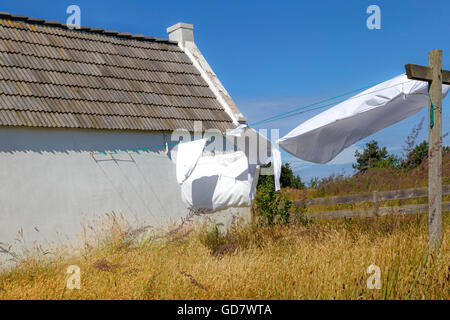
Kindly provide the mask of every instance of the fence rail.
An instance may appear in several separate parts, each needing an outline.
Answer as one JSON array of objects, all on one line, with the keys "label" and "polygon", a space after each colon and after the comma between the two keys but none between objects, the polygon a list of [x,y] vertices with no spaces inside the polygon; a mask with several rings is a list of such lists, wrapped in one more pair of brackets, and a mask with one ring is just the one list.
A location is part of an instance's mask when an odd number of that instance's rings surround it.
[{"label": "fence rail", "polygon": [[[306,206],[349,204],[353,204],[365,202],[373,202],[373,208],[346,210],[339,210],[320,212],[316,212],[309,214],[314,218],[331,218],[354,217],[370,217],[401,213],[408,214],[422,213],[428,211],[428,204],[419,204],[387,207],[380,207],[379,202],[392,200],[411,199],[426,197],[428,196],[428,188],[416,188],[408,189],[380,192],[374,191],[373,193],[331,197],[315,198],[306,200]],[[450,195],[450,185],[444,185],[442,191],[443,195]],[[450,211],[450,202],[443,202],[442,207],[442,211]],[[305,204],[305,201],[296,201],[297,205]]]}]

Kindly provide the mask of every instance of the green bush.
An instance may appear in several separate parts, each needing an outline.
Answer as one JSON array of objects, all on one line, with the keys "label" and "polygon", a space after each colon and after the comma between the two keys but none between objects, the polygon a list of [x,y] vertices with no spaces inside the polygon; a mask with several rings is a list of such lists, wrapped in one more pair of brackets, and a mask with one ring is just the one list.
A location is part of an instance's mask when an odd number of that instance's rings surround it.
[{"label": "green bush", "polygon": [[258,186],[254,201],[254,210],[260,218],[260,222],[264,224],[272,225],[276,223],[289,223],[290,211],[293,206],[293,202],[288,199],[287,195],[275,190],[273,174],[269,176],[263,176],[264,178],[260,180]]}]

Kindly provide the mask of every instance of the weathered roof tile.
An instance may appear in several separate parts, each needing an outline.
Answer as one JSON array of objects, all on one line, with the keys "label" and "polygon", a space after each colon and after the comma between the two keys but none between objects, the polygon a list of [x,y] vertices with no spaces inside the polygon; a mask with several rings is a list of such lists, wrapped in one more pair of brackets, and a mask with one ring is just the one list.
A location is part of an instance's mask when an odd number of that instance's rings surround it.
[{"label": "weathered roof tile", "polygon": [[25,126],[133,130],[173,130],[179,128],[193,130],[193,121],[202,120],[204,128],[215,128],[223,131],[234,126],[231,119],[220,104],[187,55],[172,41],[145,36],[87,27],[73,30],[58,22],[0,13],[0,126]]}]

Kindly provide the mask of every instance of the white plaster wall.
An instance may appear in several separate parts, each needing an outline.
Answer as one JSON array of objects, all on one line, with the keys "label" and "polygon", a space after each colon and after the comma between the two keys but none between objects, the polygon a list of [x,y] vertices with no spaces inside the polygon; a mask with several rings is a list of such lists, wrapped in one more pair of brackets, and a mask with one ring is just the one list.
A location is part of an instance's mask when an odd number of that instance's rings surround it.
[{"label": "white plaster wall", "polygon": [[[99,152],[131,149],[165,144],[164,136],[170,140],[170,134],[123,131],[22,128],[2,127],[0,131],[0,243],[12,243],[17,236],[18,230],[23,229],[24,238],[29,244],[35,240],[64,241],[70,240],[80,234],[82,224],[95,216],[113,212],[124,214],[127,220],[144,225],[159,225],[185,217],[188,212],[181,200],[180,189],[175,177],[175,162],[170,158],[174,153],[164,154],[164,148],[129,154],[123,152],[111,155],[94,153]],[[232,213],[239,215],[248,221],[250,214],[249,208],[234,208],[214,215],[220,222],[228,224]],[[89,155],[92,150],[95,156]]]}]

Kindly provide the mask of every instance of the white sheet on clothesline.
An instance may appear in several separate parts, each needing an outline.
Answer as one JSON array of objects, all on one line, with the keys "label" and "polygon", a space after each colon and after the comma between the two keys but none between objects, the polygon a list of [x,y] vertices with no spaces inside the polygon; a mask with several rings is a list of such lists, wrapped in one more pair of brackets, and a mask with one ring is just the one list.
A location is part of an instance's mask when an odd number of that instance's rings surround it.
[{"label": "white sheet on clothesline", "polygon": [[[428,84],[422,81],[409,80],[406,75],[401,75],[377,85],[325,111],[301,124],[286,135],[278,140],[279,146],[291,154],[301,159],[317,163],[325,163],[331,160],[345,148],[366,137],[380,130],[404,119],[418,112],[429,103]],[[447,94],[450,86],[443,84],[443,96]]]},{"label": "white sheet on clothesline", "polygon": [[248,133],[254,135],[264,143],[270,146],[269,151],[264,148],[260,152],[250,155],[244,150],[211,156],[202,156],[206,143],[206,139],[195,140],[191,142],[180,143],[177,150],[176,163],[177,179],[181,187],[182,200],[188,208],[193,210],[212,211],[220,210],[232,207],[250,206],[256,192],[256,188],[259,172],[259,165],[263,164],[271,154],[274,167],[276,190],[280,188],[279,181],[281,170],[281,154],[274,146],[269,143],[266,138],[246,126],[241,126],[226,134],[227,139],[233,138],[244,139]]},{"label": "white sheet on clothesline", "polygon": [[176,174],[178,183],[182,183],[190,176],[203,152],[204,148],[206,144],[206,139],[199,139],[185,143],[180,143],[178,146],[177,158],[176,167]]},{"label": "white sheet on clothesline", "polygon": [[274,171],[275,190],[277,191],[280,190],[280,186],[281,166],[281,155],[280,151],[276,147],[272,146],[272,160]]},{"label": "white sheet on clothesline", "polygon": [[[276,191],[280,190],[280,179],[282,162],[281,158],[281,154],[277,147],[272,144],[267,138],[257,132],[252,128],[244,124],[240,124],[237,128],[226,131],[226,137],[236,137],[241,139],[245,139],[245,137],[249,137],[252,142],[256,144],[251,146],[245,151],[249,161],[249,166],[256,165],[258,166],[266,163],[270,156],[272,159],[272,165],[274,172],[275,189]],[[253,179],[253,171],[249,170],[249,180]],[[253,200],[255,189],[251,191]],[[245,145],[244,140],[240,145]],[[270,150],[270,153],[266,152]]]},{"label": "white sheet on clothesline", "polygon": [[247,158],[242,150],[238,152],[201,157],[191,175],[181,184],[182,196],[182,200],[189,209],[196,210],[213,211],[230,207],[251,206],[250,191],[250,183],[248,179],[248,165]]}]

